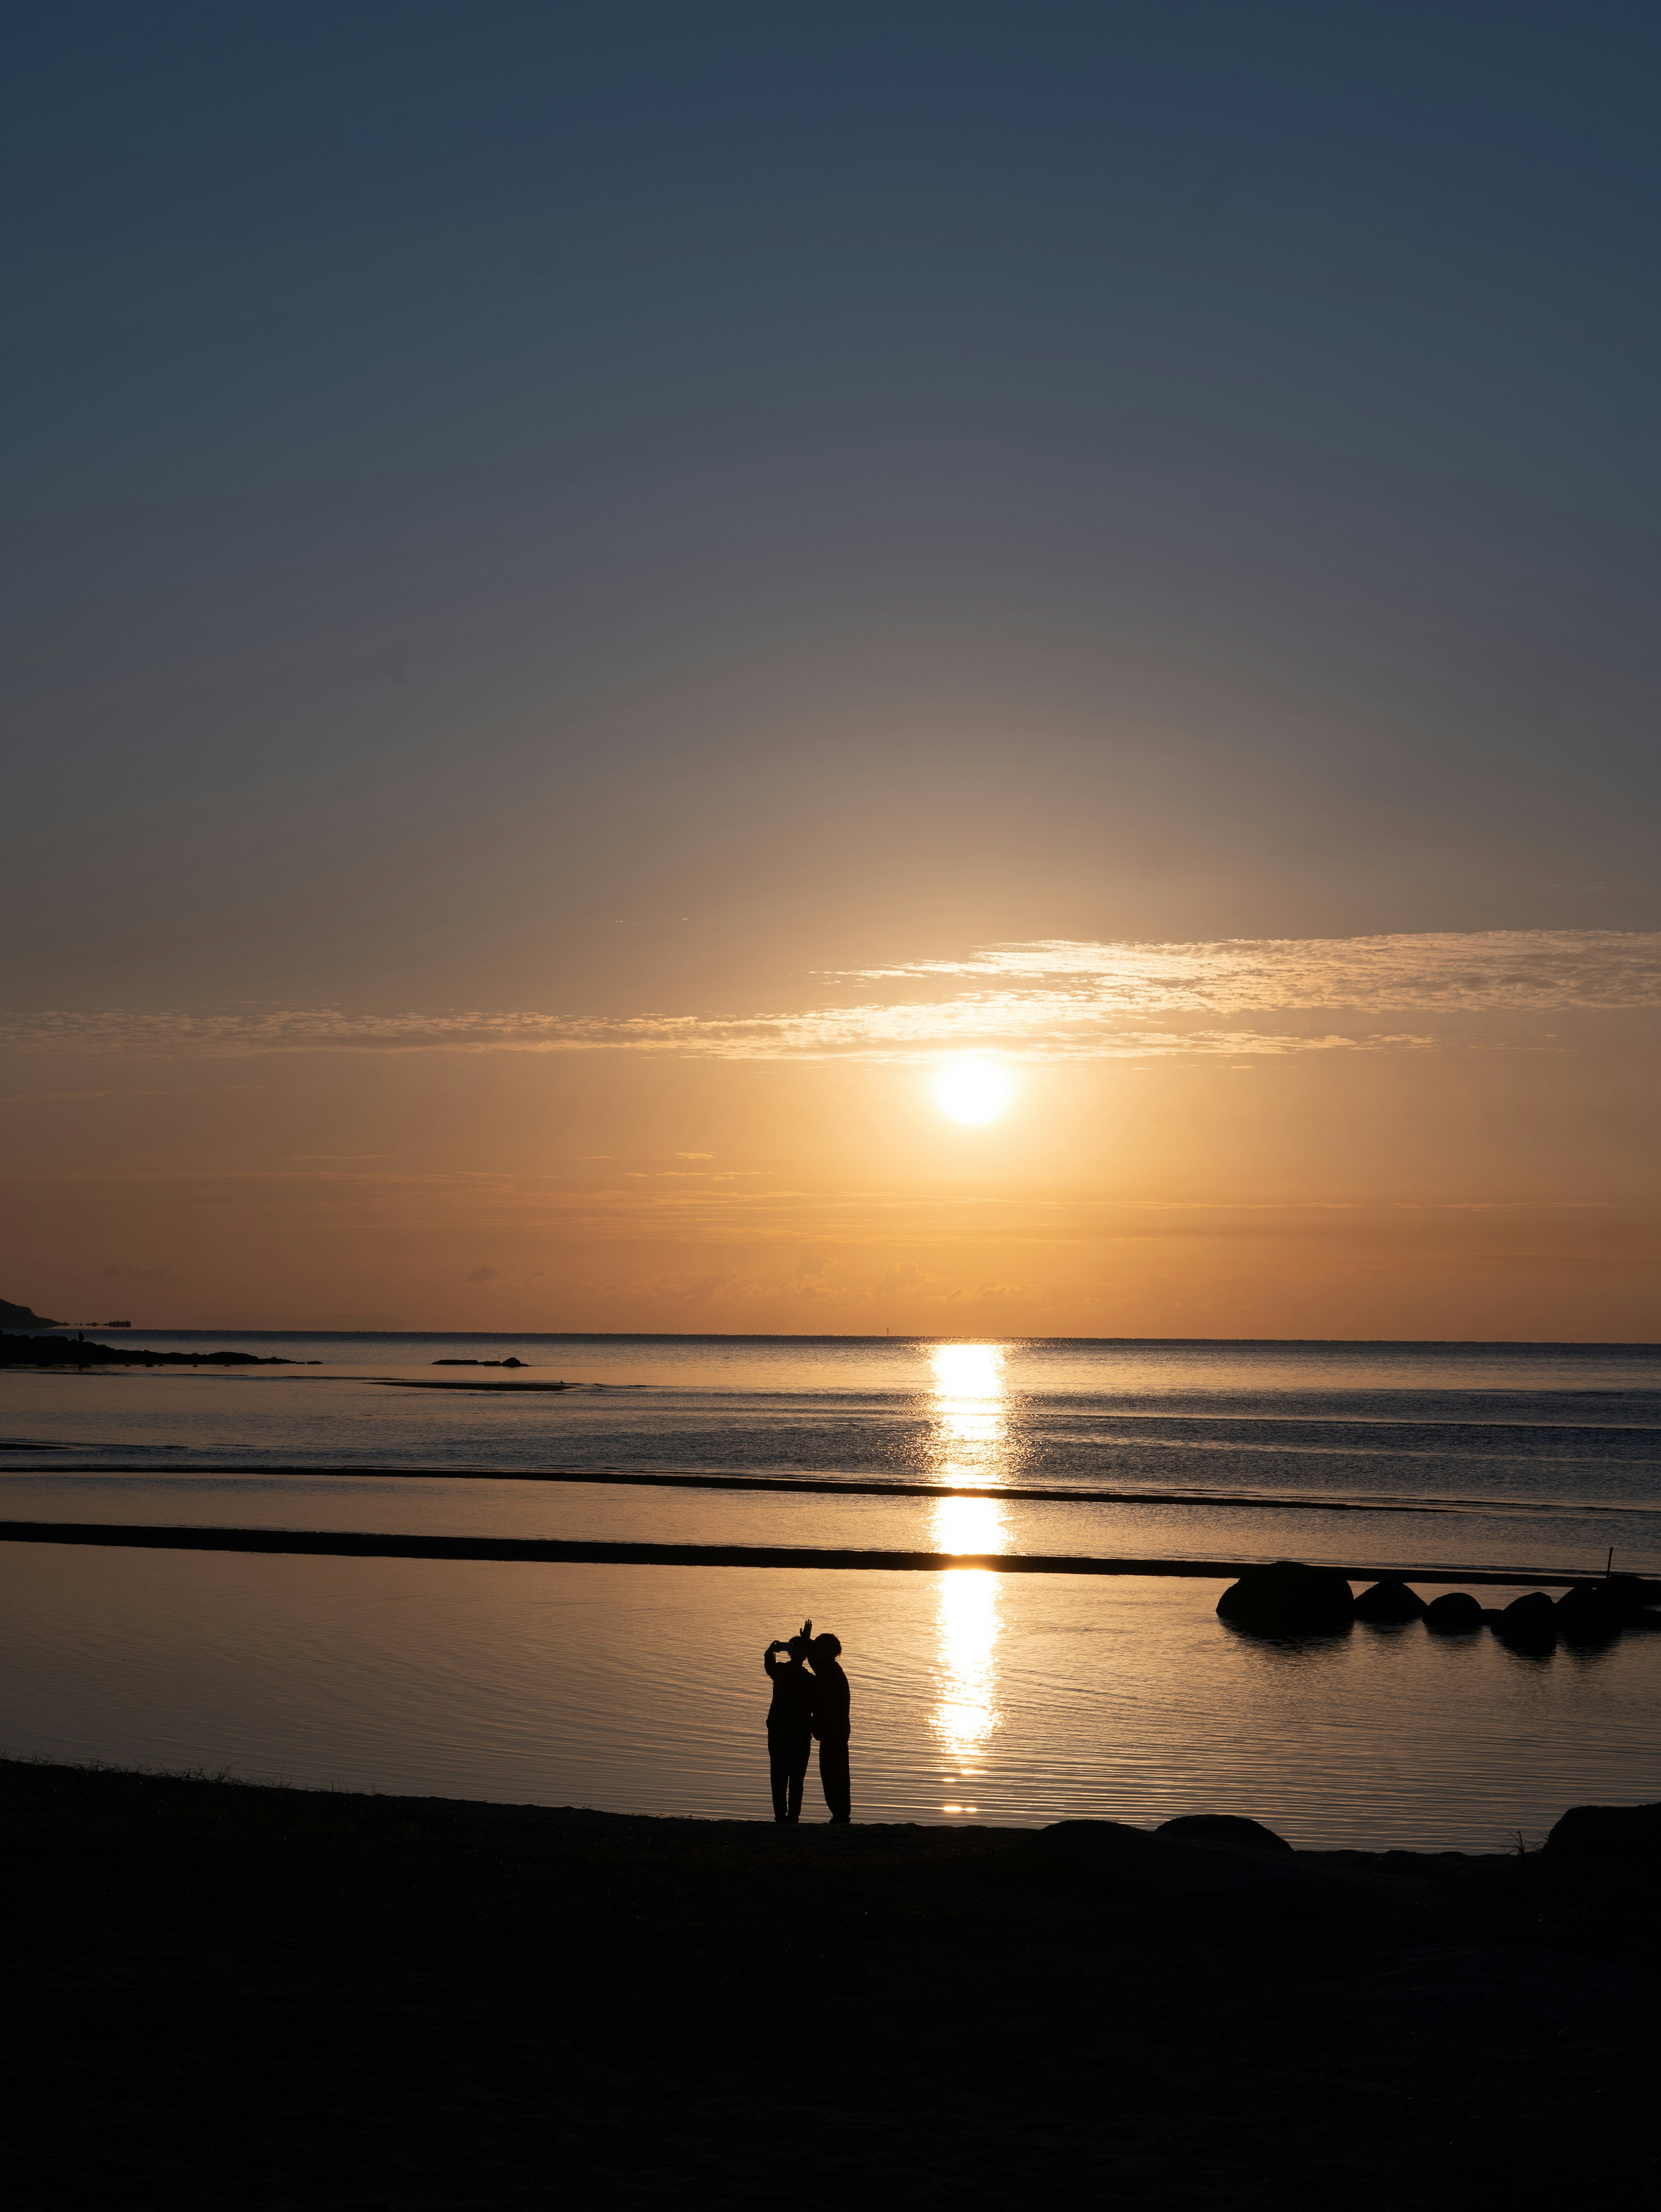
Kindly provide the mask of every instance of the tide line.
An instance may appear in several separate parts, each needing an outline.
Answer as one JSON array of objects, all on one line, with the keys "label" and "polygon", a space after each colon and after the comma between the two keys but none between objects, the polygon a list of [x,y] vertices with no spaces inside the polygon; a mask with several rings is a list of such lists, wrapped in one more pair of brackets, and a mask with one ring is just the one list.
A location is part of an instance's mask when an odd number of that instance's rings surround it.
[{"label": "tide line", "polygon": [[[899,1480],[695,1474],[604,1470],[508,1470],[335,1466],[273,1466],[260,1462],[225,1468],[192,1462],[167,1468],[101,1464],[73,1471],[91,1475],[120,1474],[257,1475],[565,1483],[732,1492],[1086,1504],[1224,1506],[1254,1510],[1427,1513],[1537,1510],[1506,1500],[1380,1500],[1366,1498],[1296,1498],[1200,1491],[1098,1489],[1079,1486],[961,1486]],[[1597,1511],[1628,1511],[1645,1509],[1598,1506]]]},{"label": "tide line", "polygon": [[[970,1570],[1009,1574],[1153,1576],[1232,1580],[1254,1562],[1007,1553],[984,1554],[785,1547],[448,1537],[391,1534],[0,1521],[0,1541],[241,1553],[551,1564],[602,1564],[806,1570],[936,1572]],[[1566,1571],[1392,1565],[1337,1566],[1334,1571],[1352,1582],[1395,1574],[1429,1583],[1510,1586],[1567,1585],[1595,1577]]]},{"label": "tide line", "polygon": [[[1109,1489],[1076,1486],[964,1486],[859,1478],[733,1475],[590,1469],[532,1470],[248,1463],[228,1468],[192,1462],[163,1468],[105,1463],[64,1471],[83,1475],[302,1476],[322,1480],[363,1477],[417,1480],[532,1482],[859,1497],[983,1499],[990,1501],[1217,1507],[1249,1510],[1432,1515],[1623,1516],[1655,1516],[1661,1507],[1596,1500],[1569,1503],[1499,1498],[1404,1498],[1286,1495],[1205,1490]],[[121,1450],[166,1451],[169,1447],[123,1445]],[[83,1443],[49,1448],[91,1451],[95,1448]],[[47,1449],[19,1442],[12,1449]]]}]

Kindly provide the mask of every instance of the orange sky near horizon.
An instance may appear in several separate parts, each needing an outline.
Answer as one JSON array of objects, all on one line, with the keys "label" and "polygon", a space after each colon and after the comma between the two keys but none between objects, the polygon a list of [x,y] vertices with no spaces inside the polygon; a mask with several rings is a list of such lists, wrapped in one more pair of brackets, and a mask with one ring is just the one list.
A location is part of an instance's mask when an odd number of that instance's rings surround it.
[{"label": "orange sky near horizon", "polygon": [[666,1050],[470,1048],[113,1051],[96,1038],[75,1053],[15,1054],[30,1085],[5,1098],[7,1292],[67,1321],[131,1319],[141,1326],[875,1334],[1651,1340],[1661,1332],[1661,1201],[1652,1148],[1655,1052],[1644,1012],[1501,1012],[1421,1011],[1414,1042],[1360,1043],[1378,1019],[1323,1013],[1319,1048],[1299,1048],[1291,1016],[1231,1017],[1229,1052],[1199,1049],[1216,1031],[1176,1018],[1176,1048],[1109,1054],[1123,1030],[1001,1054],[1013,1095],[994,1120],[965,1127],[940,1109],[937,1079],[964,1055],[916,1044],[901,1058],[703,1057]]}]

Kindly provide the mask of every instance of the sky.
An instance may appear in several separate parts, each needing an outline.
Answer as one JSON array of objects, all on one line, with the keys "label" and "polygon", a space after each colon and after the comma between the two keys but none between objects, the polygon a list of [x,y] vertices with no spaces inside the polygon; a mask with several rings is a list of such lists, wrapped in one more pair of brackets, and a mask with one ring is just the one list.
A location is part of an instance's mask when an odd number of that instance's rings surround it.
[{"label": "sky", "polygon": [[[1661,16],[1648,4],[1310,4],[710,5],[12,0],[0,108],[9,234],[1,556],[6,704],[0,854],[0,1293],[62,1318],[179,1326],[1653,1340],[1661,1331],[1657,794]],[[998,1074],[1007,1106],[978,1124],[942,1112],[936,1086],[965,1057]]]}]

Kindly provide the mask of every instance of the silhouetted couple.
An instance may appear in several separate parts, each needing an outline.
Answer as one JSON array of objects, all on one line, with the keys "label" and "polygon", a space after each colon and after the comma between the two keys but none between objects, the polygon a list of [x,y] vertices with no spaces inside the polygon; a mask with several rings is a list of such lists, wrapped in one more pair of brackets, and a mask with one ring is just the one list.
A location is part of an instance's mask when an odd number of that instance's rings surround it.
[{"label": "silhouetted couple", "polygon": [[838,1662],[842,1646],[834,1634],[812,1635],[809,1620],[797,1637],[769,1644],[763,1660],[773,1687],[767,1728],[775,1820],[793,1823],[800,1820],[805,1778],[813,1737],[819,1741],[819,1776],[832,1824],[846,1824],[852,1819],[849,1771],[850,1694],[847,1678]]}]

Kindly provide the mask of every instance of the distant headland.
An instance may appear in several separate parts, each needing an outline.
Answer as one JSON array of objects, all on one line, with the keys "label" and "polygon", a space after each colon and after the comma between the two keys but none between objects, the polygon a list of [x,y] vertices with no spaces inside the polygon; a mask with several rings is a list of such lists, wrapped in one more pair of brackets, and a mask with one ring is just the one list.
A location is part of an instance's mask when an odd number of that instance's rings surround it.
[{"label": "distant headland", "polygon": [[[86,1367],[102,1365],[241,1366],[260,1364],[321,1364],[317,1359],[304,1361],[224,1350],[211,1352],[162,1352],[128,1345],[113,1347],[60,1334],[40,1334],[24,1332],[58,1332],[70,1326],[36,1314],[30,1307],[0,1299],[0,1366]],[[131,1328],[131,1322],[104,1323],[105,1328]]]},{"label": "distant headland", "polygon": [[174,1366],[179,1367],[323,1364],[318,1358],[305,1361],[225,1350],[209,1352],[161,1352],[142,1346],[113,1347],[58,1333],[42,1336],[0,1333],[0,1366],[38,1366],[85,1369],[98,1366]]},{"label": "distant headland", "polygon": [[9,1329],[33,1328],[53,1328],[64,1325],[49,1318],[38,1315],[27,1306],[0,1298],[0,1328]]}]

